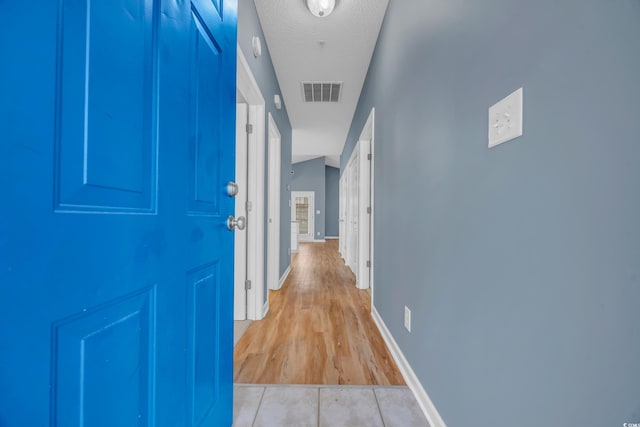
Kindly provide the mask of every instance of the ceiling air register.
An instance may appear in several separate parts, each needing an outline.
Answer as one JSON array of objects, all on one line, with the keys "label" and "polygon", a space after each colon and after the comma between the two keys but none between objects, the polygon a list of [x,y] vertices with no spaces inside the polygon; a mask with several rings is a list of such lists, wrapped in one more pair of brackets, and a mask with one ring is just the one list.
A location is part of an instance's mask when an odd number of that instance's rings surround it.
[{"label": "ceiling air register", "polygon": [[303,96],[305,103],[318,103],[322,102],[327,103],[339,103],[343,82],[302,82]]}]

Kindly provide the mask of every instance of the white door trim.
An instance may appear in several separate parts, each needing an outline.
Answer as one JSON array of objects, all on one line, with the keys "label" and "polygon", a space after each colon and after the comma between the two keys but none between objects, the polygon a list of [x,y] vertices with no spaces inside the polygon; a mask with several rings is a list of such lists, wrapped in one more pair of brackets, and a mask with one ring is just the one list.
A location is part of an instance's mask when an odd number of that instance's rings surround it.
[{"label": "white door trim", "polygon": [[[359,268],[359,258],[361,254],[359,237],[360,237],[361,220],[360,209],[360,198],[359,183],[361,179],[360,174],[360,151],[361,143],[358,141],[352,152],[346,168],[347,178],[347,206],[346,210],[347,214],[346,231],[346,264],[352,271],[356,278],[356,286],[361,288],[361,284]],[[353,204],[357,201],[357,207]]]},{"label": "white door trim", "polygon": [[280,186],[281,180],[281,134],[270,112],[268,115],[268,159],[269,164],[268,175],[268,233],[267,256],[267,279],[268,289],[276,290],[280,288],[279,264],[280,258],[280,204],[281,190]]},{"label": "white door trim", "polygon": [[374,285],[374,245],[375,241],[374,237],[375,229],[375,161],[375,108],[372,108],[371,112],[367,121],[370,125],[370,151],[371,155],[370,168],[370,203],[371,207],[370,224],[370,258],[371,262],[369,271],[370,275],[371,303],[371,307],[373,307]]},{"label": "white door trim", "polygon": [[348,175],[346,166],[340,177],[339,184],[339,252],[345,263],[347,258],[346,251],[346,243],[347,199],[347,185]]},{"label": "white door trim", "polygon": [[298,234],[300,242],[310,242],[314,241],[315,229],[315,192],[311,191],[291,191],[291,215],[292,221],[296,219],[295,212],[295,197],[303,197],[307,196],[309,199],[309,218],[308,231],[307,235]]},{"label": "white door trim", "polygon": [[265,213],[264,188],[265,148],[265,102],[258,85],[239,45],[237,45],[237,89],[242,95],[249,106],[249,123],[253,126],[253,130],[248,139],[249,164],[248,169],[248,200],[250,208],[247,213],[247,277],[251,282],[251,287],[247,292],[247,318],[254,320],[259,320],[263,318],[264,312],[263,308],[266,300],[264,293],[264,255],[265,227],[264,223]]},{"label": "white door trim", "polygon": [[[247,159],[248,136],[246,132],[246,126],[248,118],[248,106],[243,99],[238,98],[236,105],[236,169],[235,182],[238,186],[238,193],[235,198],[235,217],[248,215],[246,211],[247,191],[248,186],[247,179]],[[247,319],[247,291],[245,288],[245,280],[247,276],[247,234],[251,227],[244,230],[236,230],[234,233],[234,320],[243,320]]]},{"label": "white door trim", "polygon": [[[365,198],[371,208],[371,212],[368,216],[368,224],[367,229],[362,230],[364,234],[361,233],[366,242],[365,249],[368,245],[367,257],[363,260],[367,274],[367,284],[364,288],[371,287],[371,301],[373,307],[374,283],[374,247],[375,193],[374,189],[375,151],[375,108],[372,108],[370,113],[361,133],[360,138],[361,141],[368,141],[364,150],[366,154],[370,154],[370,161],[368,161],[365,170],[361,179],[361,186],[364,182],[364,189],[369,193]],[[370,266],[366,268],[366,262],[367,258],[370,262]],[[364,155],[361,150],[361,157]]]},{"label": "white door trim", "polygon": [[359,187],[358,192],[359,198],[358,209],[359,211],[358,216],[359,220],[358,239],[359,248],[358,253],[358,288],[367,290],[370,286],[370,266],[367,264],[371,262],[370,234],[371,224],[370,217],[372,213],[367,210],[371,204],[370,197],[370,162],[369,157],[371,144],[369,139],[361,139],[358,144],[360,152],[359,159],[359,178],[358,183]]}]

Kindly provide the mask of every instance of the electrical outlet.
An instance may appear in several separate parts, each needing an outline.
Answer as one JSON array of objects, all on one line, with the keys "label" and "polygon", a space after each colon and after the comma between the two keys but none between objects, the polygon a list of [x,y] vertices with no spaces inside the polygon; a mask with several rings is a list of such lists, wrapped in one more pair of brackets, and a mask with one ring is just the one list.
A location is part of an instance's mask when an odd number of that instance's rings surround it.
[{"label": "electrical outlet", "polygon": [[523,134],[523,88],[520,88],[489,108],[488,147],[490,148],[511,140],[520,136]]},{"label": "electrical outlet", "polygon": [[411,311],[406,305],[404,308],[404,325],[407,330],[407,331],[411,332]]}]

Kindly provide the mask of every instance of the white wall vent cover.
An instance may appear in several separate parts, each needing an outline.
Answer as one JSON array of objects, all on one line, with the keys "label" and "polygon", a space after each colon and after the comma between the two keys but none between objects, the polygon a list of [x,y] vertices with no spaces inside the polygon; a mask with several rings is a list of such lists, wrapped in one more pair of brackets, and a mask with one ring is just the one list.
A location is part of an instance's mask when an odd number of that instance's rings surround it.
[{"label": "white wall vent cover", "polygon": [[331,103],[336,103],[340,102],[340,98],[343,82],[302,82],[303,96],[305,103],[316,103],[320,102]]}]

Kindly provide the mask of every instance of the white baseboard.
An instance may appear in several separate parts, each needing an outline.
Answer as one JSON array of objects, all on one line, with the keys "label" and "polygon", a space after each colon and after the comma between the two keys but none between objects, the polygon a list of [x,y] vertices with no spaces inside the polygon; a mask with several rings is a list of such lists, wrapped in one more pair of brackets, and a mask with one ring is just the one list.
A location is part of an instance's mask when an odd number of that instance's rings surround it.
[{"label": "white baseboard", "polygon": [[313,243],[323,243],[327,241],[324,239],[316,239],[311,242]]},{"label": "white baseboard", "polygon": [[325,239],[328,240],[336,240],[340,238],[337,236],[325,236]]},{"label": "white baseboard", "polygon": [[291,265],[289,265],[285,272],[283,274],[279,281],[278,288],[278,289],[282,288],[283,285],[291,271]]},{"label": "white baseboard", "polygon": [[379,314],[374,306],[372,306],[372,316],[379,330],[406,382],[413,393],[418,403],[425,415],[431,427],[446,427],[446,425],[408,362]]},{"label": "white baseboard", "polygon": [[263,306],[262,319],[264,319],[269,311],[269,303],[270,302],[266,301]]}]

